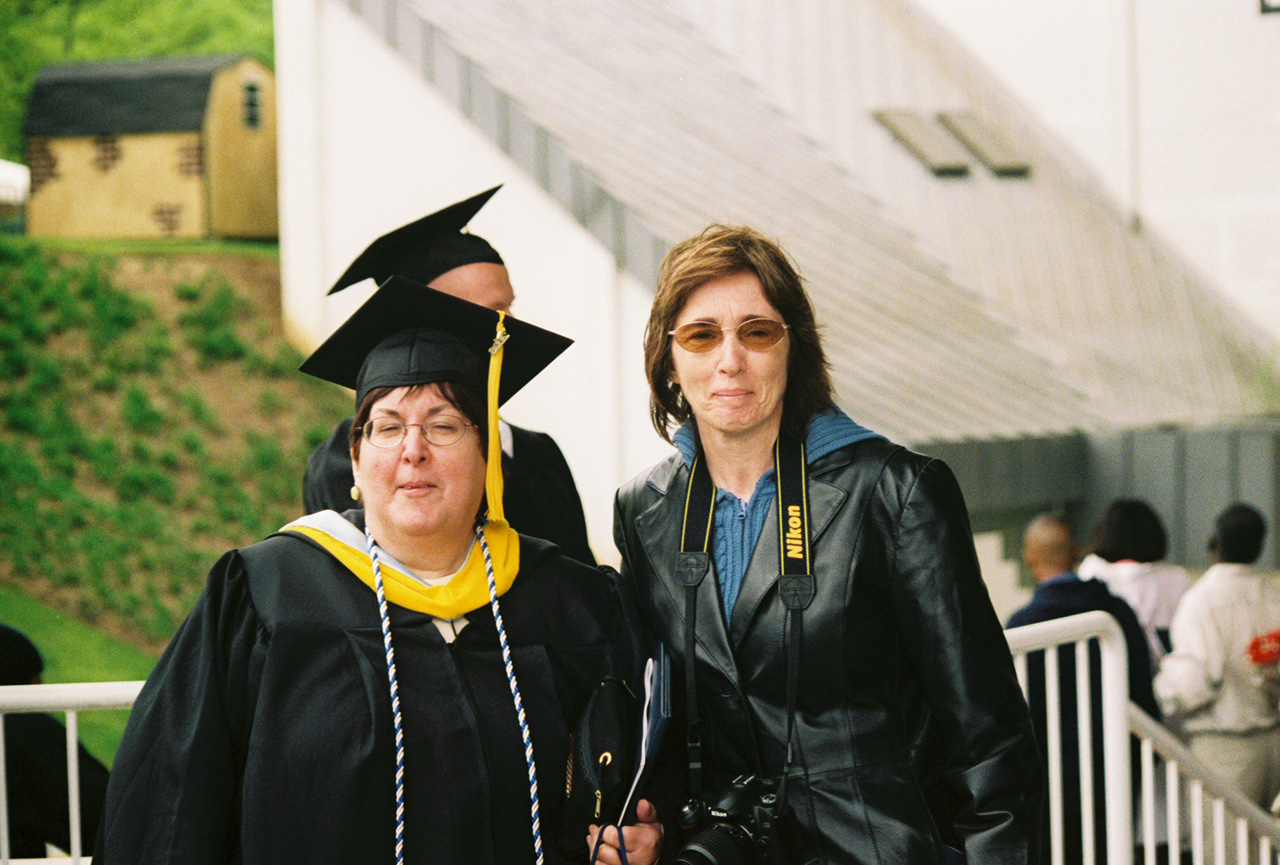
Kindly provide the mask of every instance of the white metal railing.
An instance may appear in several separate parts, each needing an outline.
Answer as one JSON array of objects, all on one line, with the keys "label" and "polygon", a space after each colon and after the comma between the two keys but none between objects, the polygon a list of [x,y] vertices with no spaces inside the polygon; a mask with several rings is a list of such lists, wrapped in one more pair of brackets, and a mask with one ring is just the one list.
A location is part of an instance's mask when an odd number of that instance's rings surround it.
[{"label": "white metal railing", "polygon": [[[1084,865],[1094,861],[1095,797],[1093,788],[1092,687],[1088,643],[1097,640],[1101,656],[1102,748],[1106,786],[1104,823],[1108,865],[1134,865],[1134,814],[1143,851],[1142,865],[1156,865],[1158,844],[1168,842],[1170,864],[1189,851],[1193,865],[1277,865],[1280,848],[1280,823],[1221,779],[1165,728],[1128,701],[1126,645],[1115,619],[1099,611],[1006,630],[1020,683],[1027,689],[1027,654],[1044,649],[1050,818],[1049,865],[1074,865],[1063,860],[1062,726],[1058,653],[1049,649],[1075,645],[1077,728],[1079,732],[1081,813]],[[22,860],[33,863],[89,862],[80,845],[93,839],[80,839],[77,712],[84,710],[131,708],[144,682],[127,682],[10,686],[0,687],[0,865],[18,861],[9,859],[8,803],[5,782],[3,715],[25,712],[64,712],[66,716],[71,845],[68,859]],[[1130,760],[1130,734],[1139,741],[1141,771],[1135,804]]]},{"label": "white metal railing", "polygon": [[[1097,639],[1101,654],[1102,735],[1106,783],[1106,848],[1108,865],[1133,865],[1136,841],[1142,848],[1141,865],[1179,862],[1187,855],[1193,865],[1276,865],[1280,862],[1280,822],[1219,777],[1211,767],[1191,753],[1173,733],[1127,699],[1127,652],[1119,625],[1103,612],[1092,612],[1013,629],[1006,631],[1024,693],[1027,687],[1027,654],[1044,649],[1050,815],[1050,862],[1054,865],[1075,865],[1063,861],[1062,725],[1058,651],[1049,650],[1074,644],[1080,760],[1081,829],[1084,865],[1093,865],[1095,820],[1091,731],[1092,672],[1088,660],[1088,643]],[[1132,778],[1130,755],[1131,734],[1139,747],[1139,778]]]},{"label": "white metal railing", "polygon": [[1104,612],[1090,612],[1011,629],[1006,634],[1023,691],[1027,690],[1027,654],[1044,649],[1050,836],[1050,865],[1065,865],[1063,849],[1064,823],[1061,696],[1059,684],[1059,652],[1047,650],[1062,646],[1075,646],[1077,728],[1079,745],[1080,812],[1083,865],[1094,864],[1096,823],[1093,758],[1093,725],[1091,671],[1088,656],[1088,642],[1098,640],[1101,658],[1102,750],[1105,776],[1108,780],[1105,799],[1106,852],[1108,865],[1129,865],[1133,859],[1129,734],[1126,714],[1128,702],[1128,668],[1126,647],[1122,631],[1114,618]]},{"label": "white metal railing", "polygon": [[1139,836],[1144,846],[1144,865],[1156,865],[1156,845],[1167,842],[1171,860],[1175,851],[1189,851],[1194,865],[1250,865],[1276,865],[1280,844],[1280,822],[1219,777],[1213,769],[1189,751],[1179,739],[1135,705],[1129,705],[1129,725],[1140,744],[1141,778],[1139,796],[1141,822]]},{"label": "white metal railing", "polygon": [[[9,816],[3,731],[5,715],[36,712],[65,712],[68,771],[68,797],[70,828],[70,855],[68,861],[73,863],[88,862],[91,858],[83,855],[82,844],[87,840],[91,845],[94,839],[82,839],[80,827],[78,728],[78,711],[131,708],[144,682],[140,681],[123,682],[0,686],[0,865],[14,861],[10,859]],[[52,862],[56,859],[38,859],[30,862]]]}]

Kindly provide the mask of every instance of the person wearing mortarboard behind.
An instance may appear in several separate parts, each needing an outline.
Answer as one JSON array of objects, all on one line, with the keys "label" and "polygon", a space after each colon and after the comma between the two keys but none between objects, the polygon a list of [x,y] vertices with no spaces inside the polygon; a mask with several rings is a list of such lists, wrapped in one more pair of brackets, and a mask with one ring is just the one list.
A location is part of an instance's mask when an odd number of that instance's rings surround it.
[{"label": "person wearing mortarboard behind", "polygon": [[[4,762],[8,809],[9,855],[15,859],[44,858],[49,844],[68,854],[72,851],[69,799],[67,730],[59,721],[47,713],[16,713],[3,716]],[[80,839],[84,850],[93,847],[108,781],[108,769],[81,744],[77,744],[77,767],[79,783]],[[41,684],[45,664],[39,650],[21,631],[0,624],[0,686]]]},{"label": "person wearing mortarboard behind", "polygon": [[[380,284],[394,274],[491,309],[509,313],[515,294],[500,254],[484,239],[463,229],[500,187],[496,187],[397,229],[375,240],[349,267],[330,289],[329,295],[369,278]],[[583,507],[569,467],[559,447],[549,435],[500,422],[507,519],[517,531],[558,544],[567,555],[591,565],[597,563],[588,543]],[[328,439],[317,446],[309,457],[303,481],[304,505],[309,514],[328,509],[341,512],[354,506],[349,494],[353,481],[348,442],[351,418],[339,422]]]},{"label": "person wearing mortarboard behind", "polygon": [[[378,863],[500,865],[585,861],[588,814],[570,813],[567,771],[571,732],[596,686],[609,675],[631,679],[638,657],[632,608],[619,592],[616,572],[573,561],[548,542],[516,534],[505,521],[496,408],[562,352],[570,340],[393,275],[300,366],[304,372],[355,389],[357,412],[349,444],[361,509],[321,512],[297,520],[259,543],[229,552],[211,569],[206,588],[138,696],[115,760],[94,865],[157,863]],[[658,838],[630,861],[652,863]]]}]

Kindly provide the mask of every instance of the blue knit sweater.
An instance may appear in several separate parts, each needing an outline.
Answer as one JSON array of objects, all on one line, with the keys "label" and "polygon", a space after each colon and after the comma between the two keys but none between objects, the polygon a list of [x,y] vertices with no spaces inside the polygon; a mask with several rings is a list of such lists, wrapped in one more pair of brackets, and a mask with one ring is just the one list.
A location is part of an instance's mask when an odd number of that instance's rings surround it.
[{"label": "blue knit sweater", "polygon": [[[717,489],[713,515],[712,538],[712,556],[718,581],[724,613],[727,621],[735,604],[745,573],[777,490],[775,469],[770,468],[759,479],[749,499],[745,502],[728,491]],[[820,458],[840,448],[858,441],[882,436],[858,424],[837,408],[831,408],[812,417],[807,425],[805,438],[807,462],[811,465]],[[697,450],[697,442],[691,420],[677,430],[672,439],[687,465],[691,467]]]}]

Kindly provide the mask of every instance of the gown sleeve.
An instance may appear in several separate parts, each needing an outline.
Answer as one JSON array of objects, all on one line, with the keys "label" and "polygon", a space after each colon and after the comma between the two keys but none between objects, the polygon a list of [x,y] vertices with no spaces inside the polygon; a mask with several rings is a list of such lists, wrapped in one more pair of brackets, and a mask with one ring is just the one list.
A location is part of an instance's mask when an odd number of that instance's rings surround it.
[{"label": "gown sleeve", "polygon": [[894,572],[890,590],[895,612],[943,743],[941,769],[955,806],[953,821],[970,863],[1036,863],[1041,792],[1041,770],[1029,713],[1015,674],[1008,646],[982,581],[963,498],[955,478],[944,463],[934,460],[925,465],[905,497],[893,540]]},{"label": "gown sleeve", "polygon": [[[684,746],[686,730],[681,701],[674,701],[671,717],[647,783],[639,795],[653,804],[663,828],[663,839],[660,849],[659,862],[668,863],[679,849],[682,833],[679,821],[680,807],[689,798],[685,782]],[[620,555],[620,570],[617,579],[624,609],[631,610],[634,620],[629,626],[639,635],[647,657],[655,651],[658,640],[647,618],[649,579],[642,551],[632,550],[629,540],[632,515],[628,498],[621,489],[615,497],[614,524],[614,540]]]},{"label": "gown sleeve", "polygon": [[108,784],[105,807],[93,861],[99,865],[114,863],[216,863],[239,858],[238,793],[243,770],[244,722],[261,628],[251,602],[243,561],[234,550],[224,555],[211,571],[206,588],[149,677],[132,709]]}]

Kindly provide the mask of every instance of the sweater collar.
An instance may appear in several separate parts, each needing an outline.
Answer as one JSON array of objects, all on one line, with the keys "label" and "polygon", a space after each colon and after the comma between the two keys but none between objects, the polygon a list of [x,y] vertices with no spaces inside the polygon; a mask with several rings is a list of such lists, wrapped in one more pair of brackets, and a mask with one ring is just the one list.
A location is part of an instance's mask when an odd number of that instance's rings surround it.
[{"label": "sweater collar", "polygon": [[[867,439],[884,437],[879,434],[860,425],[838,408],[834,406],[814,415],[807,424],[805,438],[807,462],[811,465],[822,457],[848,445]],[[673,437],[673,442],[687,467],[692,465],[698,446],[693,420],[689,419],[678,428]]]}]

